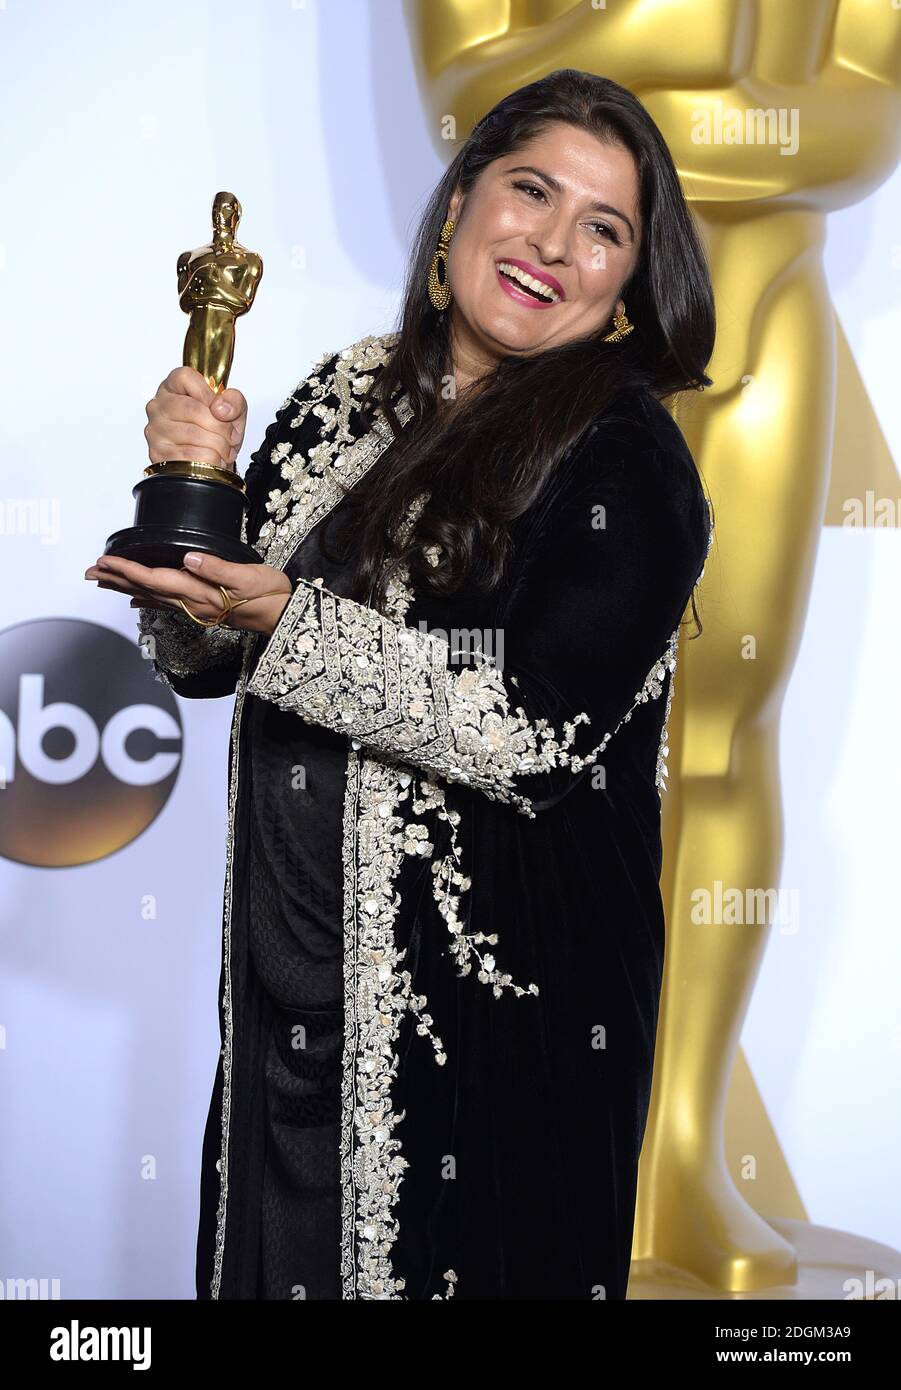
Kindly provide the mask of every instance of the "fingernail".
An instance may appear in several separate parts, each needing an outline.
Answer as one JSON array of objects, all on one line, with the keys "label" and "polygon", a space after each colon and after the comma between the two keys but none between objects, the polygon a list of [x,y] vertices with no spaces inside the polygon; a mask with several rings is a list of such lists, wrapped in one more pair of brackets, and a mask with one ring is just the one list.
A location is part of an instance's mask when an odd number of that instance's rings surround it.
[{"label": "fingernail", "polygon": [[189,568],[194,569],[199,569],[202,563],[202,556],[194,553],[190,553],[184,556],[184,565]]},{"label": "fingernail", "polygon": [[220,402],[218,408],[219,418],[226,419],[232,418],[233,410],[232,406],[226,402]]}]

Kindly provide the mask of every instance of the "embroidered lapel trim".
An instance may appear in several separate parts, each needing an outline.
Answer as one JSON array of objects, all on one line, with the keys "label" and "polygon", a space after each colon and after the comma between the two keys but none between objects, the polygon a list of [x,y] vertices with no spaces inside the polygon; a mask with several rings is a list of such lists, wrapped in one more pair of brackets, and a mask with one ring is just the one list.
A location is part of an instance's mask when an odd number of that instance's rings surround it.
[{"label": "embroidered lapel trim", "polygon": [[[289,485],[282,491],[273,490],[266,504],[270,515],[262,526],[255,544],[267,564],[282,569],[305,537],[341,500],[344,488],[352,488],[393,440],[392,428],[380,412],[376,414],[373,428],[359,438],[350,417],[371,380],[371,371],[382,366],[397,334],[388,334],[381,337],[368,337],[339,355],[334,373],[312,386],[313,402],[304,402],[303,415],[312,412],[323,421],[318,440],[307,456],[291,451],[290,443],[277,444],[272,452],[272,463],[282,460],[281,475]],[[405,392],[394,406],[402,427],[412,418],[413,408]]]},{"label": "embroidered lapel trim", "polygon": [[[398,1067],[396,1043],[403,1015],[411,1006],[421,1010],[426,1001],[411,995],[411,973],[400,968],[405,952],[397,950],[393,925],[402,901],[394,885],[407,852],[432,854],[433,845],[404,822],[403,805],[410,799],[413,771],[359,753],[359,743],[351,740],[348,749],[343,841],[343,907],[344,1035],[340,1149],[342,1298],[373,1300],[403,1299],[404,1280],[393,1277],[392,1251],[399,1225],[394,1212],[406,1162],[394,1130],[403,1117],[392,1109],[391,1084]],[[388,587],[387,606],[390,615],[402,621],[411,599],[405,568],[396,574]],[[402,531],[409,528],[426,499],[424,494],[410,506]],[[439,1040],[437,1050],[443,1064],[444,1054]]]},{"label": "embroidered lapel trim", "polygon": [[[396,1045],[403,1016],[408,1010],[417,1017],[417,1033],[431,1037],[437,1066],[447,1060],[441,1040],[432,1031],[426,996],[413,994],[411,971],[402,968],[405,951],[397,949],[393,926],[402,902],[395,883],[406,855],[434,856],[429,818],[447,818],[443,790],[429,778],[414,779],[414,770],[378,757],[362,756],[357,739],[349,743],[342,846],[344,925],[344,1036],[340,1154],[342,1299],[403,1300],[405,1281],[394,1276],[392,1255],[399,1228],[395,1208],[407,1163],[394,1131],[405,1115],[394,1110],[391,1092],[399,1061]],[[386,606],[389,617],[403,621],[412,598],[405,566],[389,581]],[[427,496],[423,493],[410,505],[401,531],[408,531]],[[449,1290],[433,1299],[452,1298],[457,1277],[453,1269],[443,1274]],[[404,821],[410,812],[425,819]]]}]

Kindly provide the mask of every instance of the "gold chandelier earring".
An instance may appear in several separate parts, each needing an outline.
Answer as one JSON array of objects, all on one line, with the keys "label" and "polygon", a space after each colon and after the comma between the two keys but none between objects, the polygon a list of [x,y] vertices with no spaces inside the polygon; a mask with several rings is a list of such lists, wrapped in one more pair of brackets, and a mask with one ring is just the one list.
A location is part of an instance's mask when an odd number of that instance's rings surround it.
[{"label": "gold chandelier earring", "polygon": [[[455,222],[449,218],[443,225],[438,243],[431,265],[428,278],[428,294],[433,307],[439,311],[446,310],[451,300],[452,296],[448,280],[448,247],[455,228]],[[439,265],[443,265],[443,276],[439,274]]]},{"label": "gold chandelier earring", "polygon": [[635,325],[630,323],[624,308],[623,314],[615,314],[613,318],[614,327],[614,331],[604,336],[602,341],[609,342],[614,342],[619,341],[633,331]]}]

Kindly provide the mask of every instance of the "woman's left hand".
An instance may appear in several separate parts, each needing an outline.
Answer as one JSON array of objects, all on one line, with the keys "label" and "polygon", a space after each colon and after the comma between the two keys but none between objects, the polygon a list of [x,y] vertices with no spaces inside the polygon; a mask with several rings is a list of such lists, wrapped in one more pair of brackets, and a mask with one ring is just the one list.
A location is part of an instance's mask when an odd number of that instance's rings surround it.
[{"label": "woman's left hand", "polygon": [[[98,586],[133,595],[131,607],[184,612],[178,600],[182,599],[197,618],[214,619],[223,612],[224,603],[218,585],[224,586],[234,603],[248,599],[231,612],[222,625],[271,635],[292,592],[293,585],[285,572],[263,564],[240,564],[226,561],[211,555],[188,552],[182,569],[150,567],[116,556],[102,556],[85,573],[85,579],[97,579]],[[201,564],[195,568],[187,564],[194,554]]]}]

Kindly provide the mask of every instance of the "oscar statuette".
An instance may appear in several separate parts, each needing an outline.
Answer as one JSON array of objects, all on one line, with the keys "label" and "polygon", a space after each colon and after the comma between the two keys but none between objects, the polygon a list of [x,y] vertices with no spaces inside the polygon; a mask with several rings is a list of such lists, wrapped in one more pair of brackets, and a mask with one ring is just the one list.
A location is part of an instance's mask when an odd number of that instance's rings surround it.
[{"label": "oscar statuette", "polygon": [[[104,553],[117,555],[151,567],[181,568],[183,555],[191,550],[209,553],[235,563],[261,563],[261,556],[241,538],[247,501],[244,481],[231,467],[194,460],[169,460],[150,464],[132,491],[136,501],[134,524],[109,536]],[[264,269],[261,257],[241,246],[234,238],[243,209],[233,193],[218,192],[212,208],[213,234],[211,244],[181,254],[177,261],[179,304],[191,316],[184,344],[183,364],[197,370],[217,393],[225,390],[233,360],[236,318],[250,309]]]}]

